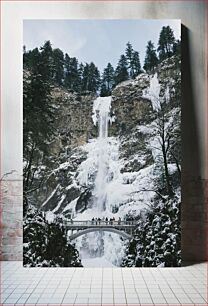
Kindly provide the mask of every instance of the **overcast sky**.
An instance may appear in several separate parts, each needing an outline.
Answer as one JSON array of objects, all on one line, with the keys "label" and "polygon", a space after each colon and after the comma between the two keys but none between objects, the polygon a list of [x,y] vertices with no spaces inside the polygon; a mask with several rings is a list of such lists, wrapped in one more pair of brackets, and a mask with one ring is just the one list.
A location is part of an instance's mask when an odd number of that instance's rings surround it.
[{"label": "overcast sky", "polygon": [[162,26],[170,25],[174,32],[175,38],[180,39],[181,31],[180,20],[170,20],[166,19],[162,20],[153,20],[147,19],[149,20],[24,20],[23,27],[23,42],[26,46],[27,50],[42,46],[45,40],[50,40],[51,41],[53,48],[60,48],[64,53],[68,53],[70,57],[74,56],[78,58],[79,62],[89,62],[93,61],[101,71],[105,68],[108,62],[111,62],[114,67],[117,65],[120,55],[124,53],[126,44],[129,40],[132,43],[134,50],[139,51],[142,65],[144,60],[147,41],[151,39],[157,48],[159,34],[161,30]]}]

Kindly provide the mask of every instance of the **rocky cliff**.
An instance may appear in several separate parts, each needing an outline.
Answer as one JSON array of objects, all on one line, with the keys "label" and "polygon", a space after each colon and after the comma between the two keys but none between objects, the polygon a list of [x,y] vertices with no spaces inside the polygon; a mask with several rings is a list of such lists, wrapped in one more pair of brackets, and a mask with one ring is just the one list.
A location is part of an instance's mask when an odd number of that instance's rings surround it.
[{"label": "rocky cliff", "polygon": [[[177,117],[177,126],[180,125],[180,107],[180,64],[178,59],[174,57],[161,63],[153,74],[142,73],[134,80],[130,80],[122,83],[113,89],[111,107],[112,124],[109,128],[109,136],[117,151],[117,168],[119,172],[118,176],[120,181],[118,188],[124,187],[126,192],[122,199],[116,198],[116,203],[112,202],[109,208],[112,213],[123,211],[123,216],[135,213],[137,207],[146,201],[150,201],[153,194],[147,197],[143,191],[136,192],[138,188],[144,189],[145,184],[150,184],[156,174],[156,161],[158,155],[154,148],[156,145],[155,126],[158,108],[163,106],[169,124],[173,116]],[[61,88],[55,88],[53,94],[55,98],[57,135],[49,145],[49,156],[54,162],[41,166],[37,180],[43,179],[41,186],[33,195],[33,203],[45,211],[51,211],[55,215],[59,214],[69,216],[82,212],[91,207],[92,203],[92,193],[96,172],[92,161],[89,167],[93,168],[87,172],[88,178],[86,183],[79,179],[82,172],[83,176],[83,162],[88,162],[90,152],[93,148],[93,141],[98,135],[98,127],[94,125],[92,119],[93,103],[96,97],[89,94],[81,96],[75,93],[67,92]],[[172,176],[178,171],[170,157],[170,171]],[[91,140],[91,148],[87,143]],[[114,170],[111,170],[115,177]]]}]

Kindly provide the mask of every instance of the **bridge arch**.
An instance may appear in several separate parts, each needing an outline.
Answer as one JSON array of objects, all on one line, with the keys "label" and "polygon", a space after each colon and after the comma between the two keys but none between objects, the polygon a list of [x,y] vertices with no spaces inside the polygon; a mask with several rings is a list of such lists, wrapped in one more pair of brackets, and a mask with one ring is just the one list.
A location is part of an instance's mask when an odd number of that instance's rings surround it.
[{"label": "bridge arch", "polygon": [[110,232],[118,234],[120,236],[121,236],[126,239],[130,240],[132,237],[131,235],[123,231],[119,230],[115,228],[101,228],[103,227],[97,228],[95,227],[93,228],[94,227],[86,229],[81,230],[76,233],[69,236],[68,236],[70,240],[72,240],[78,238],[78,237],[91,232],[103,231],[104,232]]}]

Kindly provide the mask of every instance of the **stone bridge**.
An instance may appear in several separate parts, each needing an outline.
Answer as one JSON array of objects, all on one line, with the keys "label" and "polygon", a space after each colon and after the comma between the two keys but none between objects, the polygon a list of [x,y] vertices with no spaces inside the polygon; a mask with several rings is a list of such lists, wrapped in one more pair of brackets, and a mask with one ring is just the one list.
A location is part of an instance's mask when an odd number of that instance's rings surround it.
[{"label": "stone bridge", "polygon": [[104,232],[110,232],[115,233],[119,235],[125,239],[131,239],[133,230],[134,229],[136,224],[135,222],[127,221],[92,221],[86,220],[88,221],[77,221],[72,220],[68,221],[64,221],[64,225],[67,231],[69,240],[72,240],[78,238],[78,237],[91,232],[97,232],[95,231]]}]

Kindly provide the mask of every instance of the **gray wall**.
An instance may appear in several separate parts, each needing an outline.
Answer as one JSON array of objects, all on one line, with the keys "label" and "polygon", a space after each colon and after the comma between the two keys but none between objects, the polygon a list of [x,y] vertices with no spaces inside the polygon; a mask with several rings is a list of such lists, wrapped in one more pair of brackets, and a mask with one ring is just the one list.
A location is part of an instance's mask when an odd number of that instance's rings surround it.
[{"label": "gray wall", "polygon": [[182,72],[182,90],[183,94],[182,109],[183,169],[182,185],[183,189],[182,220],[182,251],[184,261],[197,261],[207,259],[206,247],[208,227],[207,201],[208,181],[208,170],[206,162],[207,124],[207,113],[206,72],[207,66],[205,33],[207,30],[205,14],[207,14],[207,6],[206,1],[136,1],[110,2],[106,1],[90,2],[57,2],[22,2],[11,1],[2,3],[2,94],[1,98],[2,108],[1,115],[2,119],[1,178],[5,173],[16,170],[10,174],[4,177],[2,184],[3,194],[1,209],[1,232],[2,238],[1,259],[6,260],[22,259],[22,183],[21,179],[22,165],[22,35],[22,19],[51,19],[90,18],[141,19],[181,19],[182,25],[182,36],[183,44],[182,53],[183,57]]}]

